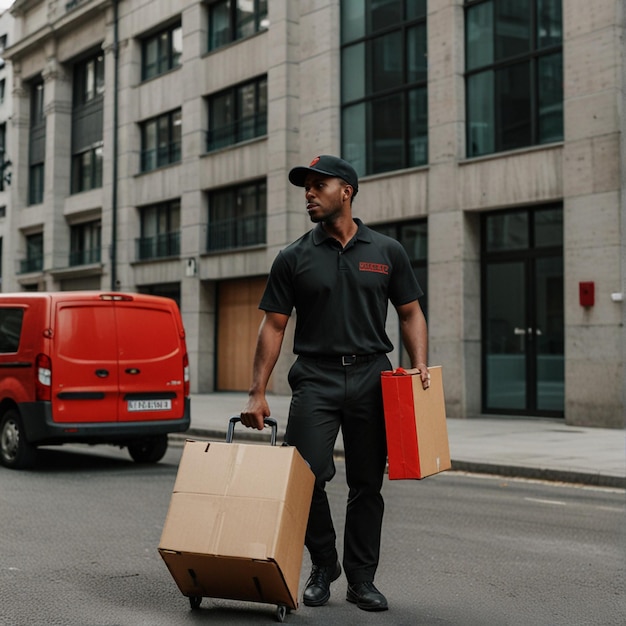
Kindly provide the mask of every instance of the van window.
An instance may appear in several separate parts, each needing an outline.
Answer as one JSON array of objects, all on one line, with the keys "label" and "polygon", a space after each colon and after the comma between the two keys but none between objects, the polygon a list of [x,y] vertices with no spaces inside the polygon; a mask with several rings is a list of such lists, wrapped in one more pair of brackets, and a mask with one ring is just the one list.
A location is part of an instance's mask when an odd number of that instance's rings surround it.
[{"label": "van window", "polygon": [[24,312],[23,308],[0,308],[0,353],[15,353],[18,351]]},{"label": "van window", "polygon": [[118,335],[120,346],[124,348],[125,354],[134,358],[151,359],[175,354],[179,348],[180,339],[174,315],[168,310],[145,308],[118,306],[116,312],[118,323]]},{"label": "van window", "polygon": [[114,313],[112,306],[73,306],[59,306],[57,314],[55,338],[59,355],[75,359],[94,360],[117,360],[117,343],[115,335]]}]

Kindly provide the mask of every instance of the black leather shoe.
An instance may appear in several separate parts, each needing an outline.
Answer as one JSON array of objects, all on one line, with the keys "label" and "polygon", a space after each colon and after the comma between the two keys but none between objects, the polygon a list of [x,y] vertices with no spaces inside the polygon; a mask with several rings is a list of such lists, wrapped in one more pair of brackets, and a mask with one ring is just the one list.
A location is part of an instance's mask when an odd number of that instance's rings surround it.
[{"label": "black leather shoe", "polygon": [[341,567],[338,561],[334,565],[324,566],[313,565],[310,576],[306,584],[303,596],[303,601],[305,605],[314,607],[321,606],[327,603],[330,597],[330,583],[338,579],[341,574]]},{"label": "black leather shoe", "polygon": [[368,611],[383,611],[388,609],[388,604],[384,595],[374,586],[373,582],[362,582],[353,584],[348,586],[346,599],[350,602],[355,603],[360,609]]}]

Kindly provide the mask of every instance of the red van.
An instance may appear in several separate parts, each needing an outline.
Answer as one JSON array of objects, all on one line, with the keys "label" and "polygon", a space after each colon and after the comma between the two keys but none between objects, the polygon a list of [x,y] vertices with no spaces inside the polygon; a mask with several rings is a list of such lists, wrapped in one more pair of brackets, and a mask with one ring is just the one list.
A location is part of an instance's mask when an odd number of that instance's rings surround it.
[{"label": "red van", "polygon": [[37,446],[73,442],[93,444],[108,443],[128,448],[131,457],[138,462],[158,462],[167,451],[167,433],[186,431],[190,426],[189,370],[184,328],[177,304],[169,298],[130,293],[74,292],[0,294],[0,462],[8,468],[26,468],[34,463]]}]

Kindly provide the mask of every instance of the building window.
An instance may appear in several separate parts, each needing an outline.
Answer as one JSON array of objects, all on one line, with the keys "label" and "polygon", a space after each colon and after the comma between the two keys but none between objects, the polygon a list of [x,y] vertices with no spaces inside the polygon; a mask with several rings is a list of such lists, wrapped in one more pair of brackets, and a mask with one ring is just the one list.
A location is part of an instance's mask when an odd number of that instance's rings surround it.
[{"label": "building window", "polygon": [[29,205],[39,204],[43,202],[44,194],[44,163],[31,165],[29,168]]},{"label": "building window", "polygon": [[44,81],[40,79],[31,84],[30,95],[31,99],[30,103],[29,162],[28,203],[31,205],[43,202],[44,192],[45,134],[44,91]]},{"label": "building window", "polygon": [[71,226],[70,237],[70,243],[71,247],[69,261],[69,266],[78,266],[99,263],[101,259],[101,220],[94,221]]},{"label": "building window", "polygon": [[141,237],[136,240],[136,254],[137,260],[146,260],[167,257],[180,256],[180,201],[173,201],[143,208],[140,213],[141,227]]},{"label": "building window", "polygon": [[209,50],[213,50],[229,43],[252,35],[268,28],[269,24],[268,17],[268,0],[219,0],[209,5]]},{"label": "building window", "polygon": [[214,191],[209,194],[209,215],[207,249],[210,252],[266,244],[267,188],[265,180],[250,184]]},{"label": "building window", "polygon": [[4,52],[7,46],[7,36],[8,35],[4,34],[0,36],[0,69],[4,67],[5,65],[4,56]]},{"label": "building window", "polygon": [[73,86],[74,106],[84,105],[98,97],[102,97],[104,93],[104,56],[101,52],[86,60],[76,64],[74,67],[74,82]]},{"label": "building window", "polygon": [[369,2],[341,2],[341,55],[342,71],[341,90],[342,112],[342,155],[353,164],[358,174],[364,175],[422,165],[428,161],[427,60],[426,0],[392,0]]},{"label": "building window", "polygon": [[11,177],[10,172],[5,171],[10,167],[11,163],[6,154],[6,123],[0,123],[0,191],[5,191],[5,182],[10,183]]},{"label": "building window", "polygon": [[38,80],[31,86],[31,105],[30,109],[31,115],[30,123],[31,127],[35,127],[45,121],[44,106],[44,85],[43,80]]},{"label": "building window", "polygon": [[262,77],[250,82],[230,88],[212,96],[208,99],[209,121],[209,129],[207,139],[207,152],[257,137],[265,135],[267,131],[267,77]]},{"label": "building window", "polygon": [[73,155],[73,172],[72,181],[74,193],[102,187],[102,164],[103,150],[102,145],[98,147],[88,150],[78,155]]},{"label": "building window", "polygon": [[427,298],[428,294],[427,273],[427,260],[428,250],[427,246],[428,238],[427,223],[425,219],[419,220],[387,224],[375,224],[370,226],[373,230],[389,236],[395,239],[401,243],[405,249],[409,257],[413,269],[424,294],[420,299],[420,303],[425,315],[427,315]]},{"label": "building window", "polygon": [[141,124],[142,151],[141,156],[141,171],[146,172],[167,165],[181,161],[181,135],[182,117],[181,108],[174,111],[146,121]]},{"label": "building window", "polygon": [[0,80],[0,104],[4,103],[5,98],[5,94],[6,82],[4,78]]},{"label": "building window", "polygon": [[38,272],[43,270],[43,233],[39,233],[27,236],[26,237],[26,258],[20,262],[20,273]]},{"label": "building window", "polygon": [[465,20],[466,44],[466,80],[467,154],[470,157],[563,140],[563,88],[562,13],[561,0],[467,0]]},{"label": "building window", "polygon": [[[428,251],[427,244],[427,223],[425,219],[411,221],[383,224],[369,224],[372,229],[396,239],[403,245],[409,257],[414,272],[424,294],[420,299],[420,304],[425,316],[428,320],[428,290],[427,255]],[[411,367],[410,357],[405,348],[402,346],[400,356],[400,365],[407,368]]]},{"label": "building window", "polygon": [[101,145],[95,148],[87,150],[79,154],[73,155],[72,160],[72,193],[76,193],[102,187],[102,163],[103,149]]},{"label": "building window", "polygon": [[71,193],[77,193],[102,187],[103,128],[104,86],[104,57],[101,50],[90,57],[75,64],[74,69],[72,123],[72,156]]},{"label": "building window", "polygon": [[142,80],[146,80],[166,72],[181,65],[182,49],[183,40],[181,23],[178,23],[158,33],[146,38],[142,42]]}]

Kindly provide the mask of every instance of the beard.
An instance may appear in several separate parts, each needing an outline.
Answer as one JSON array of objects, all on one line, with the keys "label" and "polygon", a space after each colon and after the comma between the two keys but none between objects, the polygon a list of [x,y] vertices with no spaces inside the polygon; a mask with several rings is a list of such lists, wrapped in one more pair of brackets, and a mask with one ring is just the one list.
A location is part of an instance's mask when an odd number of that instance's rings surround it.
[{"label": "beard", "polygon": [[309,213],[309,217],[312,223],[332,224],[338,219],[341,214],[341,209],[337,208],[327,213],[323,214],[312,212]]}]

